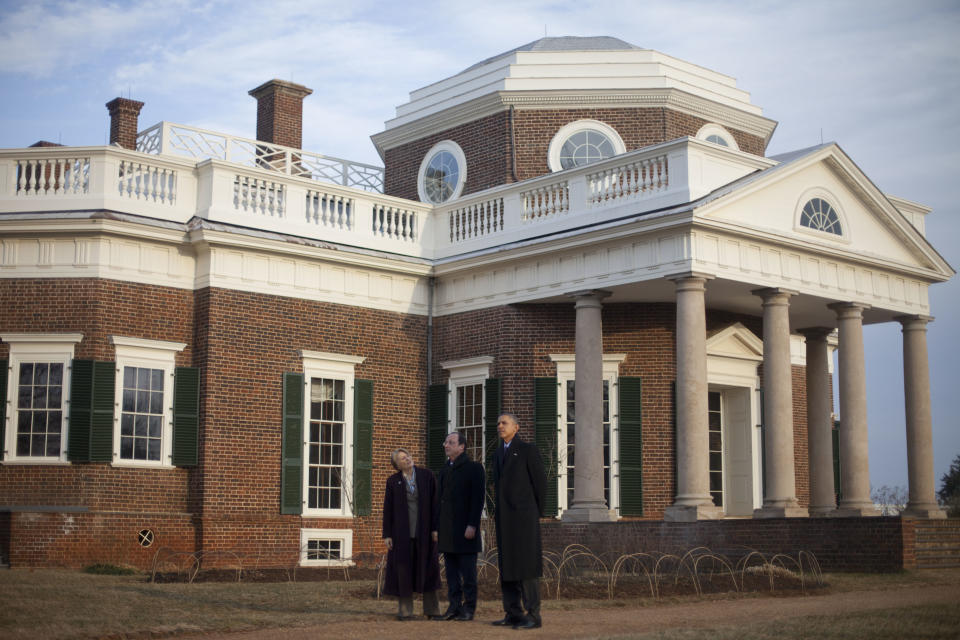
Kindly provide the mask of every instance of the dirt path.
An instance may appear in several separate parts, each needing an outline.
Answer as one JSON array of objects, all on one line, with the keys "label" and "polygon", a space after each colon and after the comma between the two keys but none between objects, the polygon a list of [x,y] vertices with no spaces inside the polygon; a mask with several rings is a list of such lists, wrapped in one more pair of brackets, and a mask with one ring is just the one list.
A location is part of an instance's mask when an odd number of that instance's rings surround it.
[{"label": "dirt path", "polygon": [[[691,629],[807,616],[826,615],[921,605],[960,602],[960,584],[903,587],[886,590],[849,592],[808,596],[746,598],[637,607],[600,607],[569,610],[544,608],[544,628],[526,632],[522,637],[551,638],[582,638],[613,637],[678,628]],[[387,638],[394,640],[409,638],[450,637],[459,640],[517,638],[518,631],[493,627],[489,623],[498,618],[498,612],[486,607],[477,620],[468,623],[419,621],[399,622],[381,614],[372,615],[367,619],[300,628],[272,629],[238,633],[195,636],[204,640],[314,640],[319,637],[336,639],[371,638]]]}]

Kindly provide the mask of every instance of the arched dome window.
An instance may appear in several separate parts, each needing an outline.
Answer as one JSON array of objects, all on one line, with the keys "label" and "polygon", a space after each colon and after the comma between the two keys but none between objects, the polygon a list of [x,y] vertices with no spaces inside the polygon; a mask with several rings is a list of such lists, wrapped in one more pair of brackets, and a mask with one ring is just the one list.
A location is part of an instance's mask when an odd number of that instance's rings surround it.
[{"label": "arched dome window", "polygon": [[626,148],[618,133],[610,126],[596,120],[579,120],[562,127],[553,137],[548,150],[548,166],[553,172],[585,165],[624,153]]}]

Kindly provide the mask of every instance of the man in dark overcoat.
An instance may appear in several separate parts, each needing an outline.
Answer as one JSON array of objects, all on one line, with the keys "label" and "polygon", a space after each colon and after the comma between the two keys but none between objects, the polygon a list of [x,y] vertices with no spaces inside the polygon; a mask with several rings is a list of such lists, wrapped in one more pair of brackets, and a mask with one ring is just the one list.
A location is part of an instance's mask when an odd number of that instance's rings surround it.
[{"label": "man in dark overcoat", "polygon": [[439,549],[444,555],[449,605],[443,617],[447,620],[469,621],[473,619],[477,603],[477,555],[483,549],[479,530],[485,495],[485,473],[482,464],[471,460],[465,450],[467,440],[460,431],[449,434],[443,443],[447,459],[439,474],[440,513],[439,526]]},{"label": "man in dark overcoat", "polygon": [[511,626],[516,629],[541,628],[539,581],[542,571],[542,553],[539,518],[544,516],[546,477],[542,460],[536,446],[517,437],[519,426],[516,416],[508,413],[500,416],[498,422],[498,433],[501,439],[494,457],[495,520],[501,584],[505,617],[492,624],[500,626]]},{"label": "man in dark overcoat", "polygon": [[[437,547],[438,533],[439,505],[436,481],[432,471],[414,466],[412,458],[405,449],[398,449],[390,459],[398,472],[388,478],[385,488],[382,533],[388,552],[383,594],[398,596],[400,606],[398,619],[412,618],[412,598],[414,592],[424,594],[424,614],[431,618],[439,618],[440,614],[437,592],[441,585]],[[411,502],[416,502],[416,522],[410,523]]]}]

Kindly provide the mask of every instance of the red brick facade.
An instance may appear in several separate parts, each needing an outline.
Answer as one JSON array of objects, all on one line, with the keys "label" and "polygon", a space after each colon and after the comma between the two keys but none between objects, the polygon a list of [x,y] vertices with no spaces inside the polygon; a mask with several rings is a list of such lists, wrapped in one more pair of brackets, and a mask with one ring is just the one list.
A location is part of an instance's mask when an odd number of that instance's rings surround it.
[{"label": "red brick facade", "polygon": [[[339,305],[214,289],[195,292],[104,280],[0,280],[0,305],[4,310],[0,332],[60,333],[79,332],[85,337],[75,348],[75,357],[109,361],[115,359],[110,335],[183,342],[188,346],[176,356],[178,365],[199,367],[201,374],[200,460],[197,467],[149,468],[117,467],[104,463],[34,465],[0,464],[0,495],[9,511],[7,545],[10,562],[20,566],[80,566],[91,561],[114,561],[149,567],[153,552],[161,546],[181,551],[233,550],[266,564],[295,564],[301,528],[353,528],[355,549],[371,550],[379,544],[379,490],[390,473],[389,454],[397,445],[407,447],[417,459],[423,460],[426,326],[425,318]],[[362,356],[366,360],[356,368],[356,377],[374,381],[373,515],[349,520],[279,515],[282,373],[302,371],[301,349]],[[149,554],[138,545],[136,532],[145,527],[153,529],[157,539]],[[0,342],[0,358],[6,357],[10,346]],[[61,531],[64,535],[32,535],[47,531]]]},{"label": "red brick facade", "polygon": [[[564,109],[552,110],[518,109],[514,111],[512,137],[510,111],[503,111],[384,151],[385,193],[414,200],[418,200],[417,179],[420,164],[432,146],[442,140],[453,140],[464,150],[467,166],[467,179],[463,191],[464,195],[492,187],[533,178],[550,172],[547,162],[549,143],[560,128],[576,120],[591,119],[603,122],[615,129],[621,137],[628,151],[686,136],[692,137],[709,121],[665,108],[609,108],[605,109]],[[766,146],[762,138],[728,128],[742,151],[762,156]],[[515,179],[513,161],[516,157]]]}]

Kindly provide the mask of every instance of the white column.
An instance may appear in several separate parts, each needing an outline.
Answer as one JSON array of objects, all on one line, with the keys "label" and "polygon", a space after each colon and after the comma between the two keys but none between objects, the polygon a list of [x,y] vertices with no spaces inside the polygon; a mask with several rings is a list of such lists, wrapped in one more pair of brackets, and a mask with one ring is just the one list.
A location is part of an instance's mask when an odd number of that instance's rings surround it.
[{"label": "white column", "polygon": [[575,376],[576,402],[575,435],[574,495],[573,502],[562,516],[563,521],[583,522],[610,521],[616,519],[616,512],[609,509],[604,497],[603,440],[603,390],[602,301],[610,292],[591,290],[569,294],[576,299]]},{"label": "white column", "polygon": [[926,325],[934,318],[916,315],[895,318],[902,323],[907,455],[909,491],[909,500],[903,515],[932,519],[939,519],[947,517],[936,501],[933,462],[932,426],[928,354],[926,335]]},{"label": "white column", "polygon": [[754,291],[763,301],[763,376],[765,435],[764,454],[766,462],[765,495],[762,508],[754,511],[754,518],[793,517],[804,517],[808,515],[808,510],[799,506],[796,495],[792,385],[792,373],[790,349],[789,300],[794,292],[776,288],[767,288]]},{"label": "white column", "polygon": [[867,305],[852,303],[836,303],[828,306],[837,313],[839,327],[838,374],[840,420],[839,431],[841,477],[841,497],[836,515],[850,517],[879,515],[872,502],[870,492],[865,365],[862,329],[862,314]]},{"label": "white column", "polygon": [[708,390],[707,375],[705,302],[705,285],[707,278],[693,274],[686,274],[675,279],[676,291],[676,383],[675,404],[676,426],[677,493],[673,504],[665,509],[665,519],[669,521],[690,521],[723,517],[722,509],[714,506],[709,490]]},{"label": "white column", "polygon": [[809,510],[810,516],[823,516],[832,515],[836,509],[836,502],[833,469],[832,410],[829,370],[829,351],[827,339],[834,329],[817,327],[800,330],[806,340],[806,379],[809,473],[810,495]]}]

